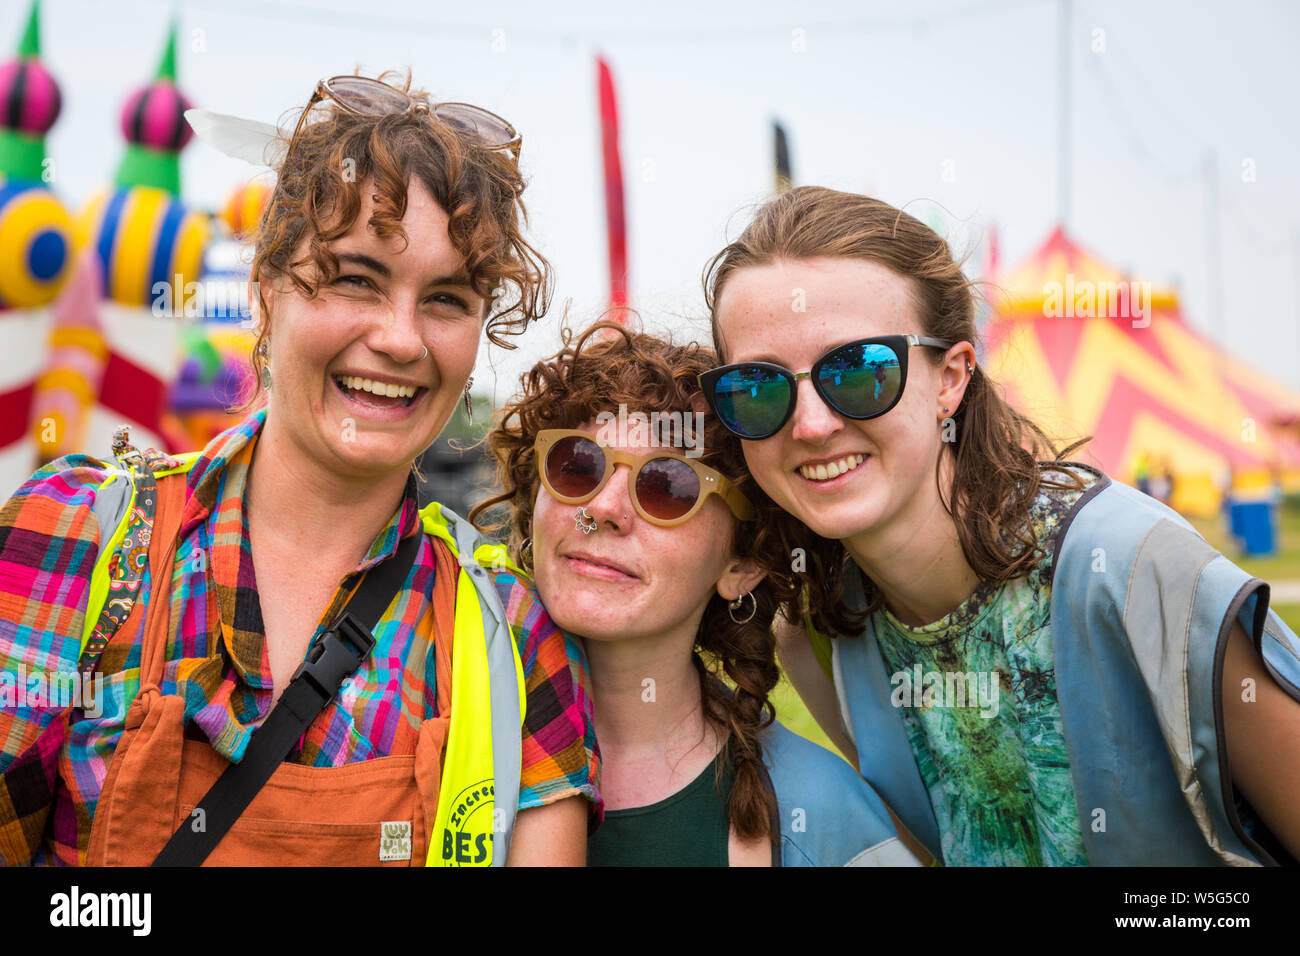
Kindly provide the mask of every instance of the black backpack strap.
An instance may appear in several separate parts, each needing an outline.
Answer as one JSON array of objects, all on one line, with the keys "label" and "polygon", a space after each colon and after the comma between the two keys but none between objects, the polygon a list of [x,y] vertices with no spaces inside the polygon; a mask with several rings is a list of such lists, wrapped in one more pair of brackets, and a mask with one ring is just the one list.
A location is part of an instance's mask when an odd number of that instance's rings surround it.
[{"label": "black backpack strap", "polygon": [[[254,731],[242,759],[225,770],[154,861],[153,866],[197,866],[203,863],[291,751],[296,742],[371,651],[375,643],[372,630],[401,587],[415,559],[423,533],[408,535],[391,559],[367,571],[363,581],[334,624],[312,648],[263,724]],[[193,826],[202,820],[201,830]]]}]

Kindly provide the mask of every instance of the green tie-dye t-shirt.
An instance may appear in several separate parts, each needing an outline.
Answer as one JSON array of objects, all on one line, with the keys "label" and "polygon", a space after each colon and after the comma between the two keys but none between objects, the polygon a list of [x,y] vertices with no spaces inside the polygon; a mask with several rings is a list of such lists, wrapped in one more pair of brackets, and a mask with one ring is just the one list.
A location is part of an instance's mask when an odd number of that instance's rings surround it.
[{"label": "green tie-dye t-shirt", "polygon": [[[941,837],[941,852],[946,865],[1087,865],[1056,693],[1050,620],[1052,548],[1056,531],[1082,492],[1041,488],[1029,514],[1046,554],[1029,574],[1001,584],[985,582],[950,615],[922,627],[904,626],[885,608],[873,615],[875,632],[920,773],[931,799]],[[1078,471],[1088,485],[1097,479],[1089,472]]]}]

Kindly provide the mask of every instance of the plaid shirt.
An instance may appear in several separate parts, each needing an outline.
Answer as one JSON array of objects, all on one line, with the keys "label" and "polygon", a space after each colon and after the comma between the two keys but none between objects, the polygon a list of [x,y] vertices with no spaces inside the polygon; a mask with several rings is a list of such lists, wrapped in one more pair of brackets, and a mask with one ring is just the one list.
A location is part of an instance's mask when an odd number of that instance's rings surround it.
[{"label": "plaid shirt", "polygon": [[[144,627],[118,628],[105,643],[105,625],[124,620],[139,590],[149,594],[148,535],[139,507],[109,568],[112,585],[82,665],[97,658],[95,679],[70,695],[101,532],[91,506],[107,472],[103,461],[73,454],[41,468],[0,510],[0,863],[83,864],[97,801],[138,685]],[[264,409],[214,439],[188,473],[188,487],[171,591],[171,624],[161,692],[184,697],[186,730],[200,732],[217,752],[236,762],[271,707],[273,692],[243,501],[253,449],[266,414]],[[435,564],[427,536],[395,601],[374,629],[376,648],[309,728],[288,761],[325,768],[414,751],[422,721],[437,715],[432,595]],[[528,809],[580,794],[592,802],[593,825],[600,819],[599,762],[585,658],[579,643],[552,624],[530,583],[504,571],[494,578],[523,662],[527,694],[519,809]],[[400,507],[374,540],[364,560],[342,581],[313,636],[315,642],[351,595],[362,571],[394,555],[400,540],[421,526],[413,476]],[[174,462],[150,450],[145,458],[156,471]],[[47,678],[64,674],[63,693]]]}]

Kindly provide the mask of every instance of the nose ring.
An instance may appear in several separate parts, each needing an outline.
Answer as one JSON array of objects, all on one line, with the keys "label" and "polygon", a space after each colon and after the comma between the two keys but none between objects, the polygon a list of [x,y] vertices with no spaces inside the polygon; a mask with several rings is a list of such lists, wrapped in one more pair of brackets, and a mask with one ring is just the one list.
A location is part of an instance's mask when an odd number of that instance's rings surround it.
[{"label": "nose ring", "polygon": [[422,359],[427,358],[429,353],[428,349],[426,344],[426,346],[424,346],[424,352],[421,358]]},{"label": "nose ring", "polygon": [[575,528],[582,531],[585,535],[598,531],[598,524],[596,520],[593,516],[589,515],[585,507],[579,507],[575,513]]}]

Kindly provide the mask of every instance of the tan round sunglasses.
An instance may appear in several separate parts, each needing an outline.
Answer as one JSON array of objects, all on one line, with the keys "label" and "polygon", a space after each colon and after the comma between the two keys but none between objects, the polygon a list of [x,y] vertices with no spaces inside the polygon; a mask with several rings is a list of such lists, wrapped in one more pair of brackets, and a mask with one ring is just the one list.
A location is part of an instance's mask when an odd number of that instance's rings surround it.
[{"label": "tan round sunglasses", "polygon": [[655,525],[670,527],[684,523],[696,514],[710,494],[718,494],[738,520],[756,520],[753,504],[731,481],[712,468],[672,451],[654,450],[642,455],[610,448],[599,443],[589,433],[571,429],[548,429],[538,432],[534,449],[540,481],[552,497],[564,504],[583,505],[597,496],[619,464],[629,465],[628,484],[629,496],[638,515]]}]

